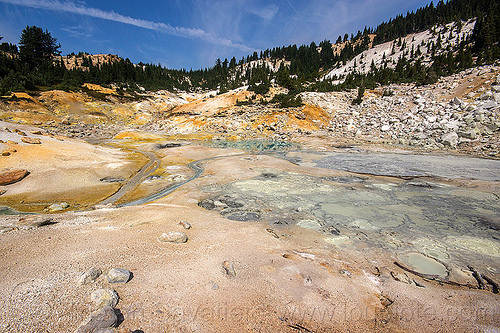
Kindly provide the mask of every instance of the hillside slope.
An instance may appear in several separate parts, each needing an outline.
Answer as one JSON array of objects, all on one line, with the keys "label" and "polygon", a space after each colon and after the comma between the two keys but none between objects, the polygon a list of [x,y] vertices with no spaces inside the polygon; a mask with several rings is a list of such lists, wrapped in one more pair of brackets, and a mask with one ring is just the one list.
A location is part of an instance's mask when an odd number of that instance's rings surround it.
[{"label": "hillside slope", "polygon": [[476,22],[475,18],[465,22],[455,22],[440,26],[436,26],[428,30],[422,32],[410,34],[403,38],[377,45],[368,49],[347,62],[346,64],[332,70],[323,77],[327,79],[338,78],[338,82],[342,82],[342,79],[349,73],[355,72],[365,74],[369,73],[372,68],[372,63],[377,68],[385,67],[394,69],[396,65],[401,57],[406,57],[413,61],[419,59],[424,65],[429,66],[432,62],[431,54],[433,54],[432,49],[437,48],[436,54],[441,54],[448,50],[454,49],[463,41],[471,37]]}]

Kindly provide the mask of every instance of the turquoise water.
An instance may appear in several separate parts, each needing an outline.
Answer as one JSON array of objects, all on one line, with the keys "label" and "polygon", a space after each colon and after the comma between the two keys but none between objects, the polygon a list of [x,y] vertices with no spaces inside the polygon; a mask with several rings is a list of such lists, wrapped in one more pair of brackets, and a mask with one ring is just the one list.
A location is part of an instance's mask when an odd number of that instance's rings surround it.
[{"label": "turquoise water", "polygon": [[15,210],[9,207],[4,206],[0,206],[0,215],[10,215],[27,214],[31,214],[29,213],[22,213]]},{"label": "turquoise water", "polygon": [[299,147],[299,145],[294,143],[283,141],[257,140],[243,140],[239,141],[223,140],[214,140],[212,141],[204,142],[205,145],[216,148],[232,148],[241,149],[247,151],[274,151],[285,150]]}]

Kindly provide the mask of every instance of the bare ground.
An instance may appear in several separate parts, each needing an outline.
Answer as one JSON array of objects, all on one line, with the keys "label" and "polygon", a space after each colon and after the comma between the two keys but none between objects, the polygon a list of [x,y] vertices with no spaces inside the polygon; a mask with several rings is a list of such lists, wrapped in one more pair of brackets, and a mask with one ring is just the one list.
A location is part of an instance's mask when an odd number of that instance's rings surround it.
[{"label": "bare ground", "polygon": [[[443,285],[413,276],[424,288],[393,280],[390,273],[400,271],[390,254],[378,249],[357,250],[329,244],[315,231],[294,227],[270,230],[266,223],[228,221],[215,212],[203,209],[196,204],[205,194],[201,189],[207,185],[220,184],[257,175],[255,168],[269,167],[289,171],[300,171],[299,167],[283,160],[261,155],[247,155],[230,157],[206,162],[203,176],[185,185],[169,196],[147,205],[46,215],[58,223],[33,229],[20,228],[0,235],[0,326],[4,332],[72,332],[93,309],[90,299],[91,291],[103,287],[115,288],[121,298],[117,307],[124,316],[119,329],[149,332],[355,332],[377,331],[390,332],[451,332],[494,331],[500,327],[499,296],[488,291]],[[93,266],[105,271],[117,266],[133,272],[133,278],[126,284],[109,285],[103,276],[89,286],[76,283],[80,274]],[[181,163],[182,155],[197,159],[214,155],[214,150],[186,146],[171,155],[171,163]],[[157,239],[160,234],[169,231],[186,231],[189,241],[183,244],[160,243]],[[227,260],[234,264],[237,276],[231,277],[224,273],[222,263]],[[2,224],[19,225],[19,216],[1,217]],[[188,221],[193,229],[183,230],[179,221]],[[339,172],[323,170],[319,173],[337,174]],[[164,155],[164,163],[169,161],[168,153]],[[49,181],[44,186],[49,187],[54,184]],[[311,168],[301,172],[312,173]]]}]

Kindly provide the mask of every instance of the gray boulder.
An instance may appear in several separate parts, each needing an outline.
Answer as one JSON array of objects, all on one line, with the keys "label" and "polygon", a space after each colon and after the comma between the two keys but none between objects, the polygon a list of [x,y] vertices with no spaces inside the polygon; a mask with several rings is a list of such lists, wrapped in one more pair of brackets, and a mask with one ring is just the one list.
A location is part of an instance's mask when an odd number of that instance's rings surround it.
[{"label": "gray boulder", "polygon": [[94,304],[97,308],[110,307],[114,308],[117,304],[119,299],[119,297],[115,290],[109,289],[99,289],[94,291],[91,295],[91,299]]},{"label": "gray boulder", "polygon": [[116,325],[118,320],[116,313],[112,307],[107,306],[100,309],[91,313],[80,325],[77,329],[75,333],[93,333],[97,332],[102,329],[110,328]]},{"label": "gray boulder", "polygon": [[466,131],[462,131],[458,132],[458,135],[463,138],[469,139],[473,139],[472,140],[477,138],[477,134],[476,130],[468,130]]},{"label": "gray boulder", "polygon": [[130,278],[130,271],[120,268],[111,268],[106,276],[108,282],[111,283],[127,283]]},{"label": "gray boulder", "polygon": [[92,282],[96,280],[102,273],[102,272],[100,269],[96,268],[90,268],[90,269],[82,274],[79,279],[79,283],[82,284],[87,284]]}]

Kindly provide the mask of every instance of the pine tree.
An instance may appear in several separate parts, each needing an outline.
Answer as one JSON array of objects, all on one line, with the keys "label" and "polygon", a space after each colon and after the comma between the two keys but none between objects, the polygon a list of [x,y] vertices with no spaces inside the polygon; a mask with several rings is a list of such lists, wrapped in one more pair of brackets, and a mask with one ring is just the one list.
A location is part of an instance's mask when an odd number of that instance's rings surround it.
[{"label": "pine tree", "polygon": [[33,69],[38,69],[49,66],[52,63],[53,57],[60,54],[60,46],[57,41],[46,29],[45,33],[42,28],[34,26],[28,26],[22,31],[19,46],[19,56],[21,60]]}]

